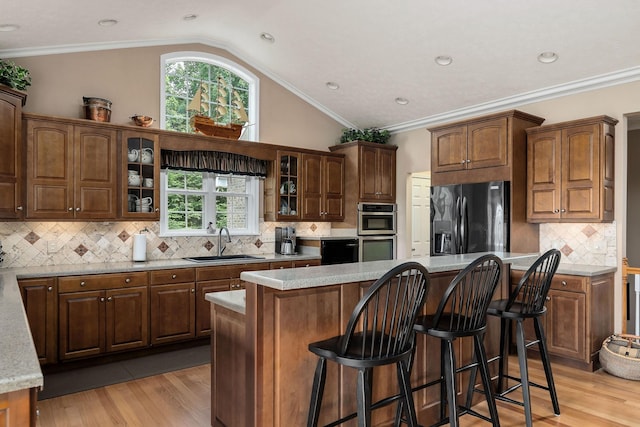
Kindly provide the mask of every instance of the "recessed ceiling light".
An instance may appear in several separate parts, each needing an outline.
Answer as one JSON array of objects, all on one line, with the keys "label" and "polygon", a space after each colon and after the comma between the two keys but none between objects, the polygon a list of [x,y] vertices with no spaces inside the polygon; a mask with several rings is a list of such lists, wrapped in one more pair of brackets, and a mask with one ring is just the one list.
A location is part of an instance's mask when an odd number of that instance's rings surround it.
[{"label": "recessed ceiling light", "polygon": [[113,19],[103,19],[97,22],[101,26],[113,26],[117,24],[118,22],[117,20]]},{"label": "recessed ceiling light", "polygon": [[443,66],[447,66],[451,64],[452,62],[453,61],[451,56],[445,55],[441,55],[439,56],[438,56],[434,59],[437,64]]},{"label": "recessed ceiling light", "polygon": [[270,43],[274,43],[275,41],[275,40],[274,36],[268,33],[264,32],[262,34],[261,32],[260,38],[265,41]]},{"label": "recessed ceiling light", "polygon": [[340,86],[339,85],[338,83],[329,81],[331,82],[329,82],[326,83],[326,87],[331,90],[338,90]]},{"label": "recessed ceiling light", "polygon": [[198,15],[196,14],[188,14],[183,17],[183,20],[187,21],[191,21],[197,19]]},{"label": "recessed ceiling light", "polygon": [[409,100],[405,98],[401,97],[397,97],[396,99],[395,97],[395,102],[400,105],[407,105],[409,102]]},{"label": "recessed ceiling light", "polygon": [[20,28],[18,25],[12,24],[0,24],[0,32],[9,32],[18,30]]},{"label": "recessed ceiling light", "polygon": [[549,52],[544,52],[538,55],[538,61],[545,64],[552,63],[558,60],[559,56],[554,52],[548,51]]}]

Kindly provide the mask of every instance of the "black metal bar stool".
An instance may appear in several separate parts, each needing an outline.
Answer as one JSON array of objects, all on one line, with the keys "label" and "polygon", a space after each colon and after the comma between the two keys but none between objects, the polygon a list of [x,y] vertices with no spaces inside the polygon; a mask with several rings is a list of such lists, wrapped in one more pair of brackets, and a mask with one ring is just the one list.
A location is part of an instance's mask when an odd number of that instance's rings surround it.
[{"label": "black metal bar stool", "polygon": [[[441,340],[441,379],[413,388],[416,391],[437,384],[441,385],[440,421],[433,425],[442,425],[448,423],[453,427],[459,426],[459,416],[467,413],[491,422],[495,427],[500,425],[494,397],[492,390],[487,358],[483,341],[486,328],[486,316],[488,307],[500,281],[503,268],[503,262],[495,255],[485,255],[478,258],[457,274],[447,288],[434,315],[419,316],[415,326],[417,332],[428,334]],[[456,386],[455,375],[463,371],[476,368],[480,369],[484,391],[490,414],[489,418],[471,409],[474,386],[473,381],[470,382],[465,406],[458,405],[456,398]],[[473,362],[457,369],[453,343],[459,337],[473,337],[474,345]],[[444,407],[448,407],[448,417]]]},{"label": "black metal bar stool", "polygon": [[[490,304],[486,314],[501,317],[501,325],[498,388],[496,399],[518,404],[524,407],[525,417],[527,427],[532,427],[531,402],[529,385],[535,386],[549,391],[555,415],[559,415],[560,411],[549,359],[544,331],[540,318],[546,311],[545,305],[553,277],[558,267],[561,255],[558,250],[552,249],[540,256],[522,277],[517,286],[511,293],[508,299],[495,301]],[[531,382],[528,377],[527,348],[537,343],[546,377],[547,385],[545,386]],[[510,337],[512,320],[516,321],[516,343],[520,374],[520,378],[505,374],[508,360],[504,353]],[[523,322],[527,319],[533,319],[536,339],[526,343]],[[523,403],[512,399],[506,395],[522,387]],[[512,379],[518,383],[505,390],[503,386],[505,379]]]},{"label": "black metal bar stool", "polygon": [[315,373],[307,426],[317,426],[322,400],[326,375],[326,361],[330,360],[347,367],[357,369],[357,414],[351,414],[328,425],[335,426],[358,416],[358,426],[371,426],[371,410],[378,405],[372,404],[373,376],[373,367],[396,364],[398,381],[400,392],[399,397],[404,405],[410,426],[417,426],[416,416],[411,389],[408,364],[415,345],[413,326],[426,297],[428,289],[428,272],[422,265],[415,262],[408,262],[395,267],[378,280],[369,288],[353,310],[344,335],[309,344],[309,350],[319,357]]}]

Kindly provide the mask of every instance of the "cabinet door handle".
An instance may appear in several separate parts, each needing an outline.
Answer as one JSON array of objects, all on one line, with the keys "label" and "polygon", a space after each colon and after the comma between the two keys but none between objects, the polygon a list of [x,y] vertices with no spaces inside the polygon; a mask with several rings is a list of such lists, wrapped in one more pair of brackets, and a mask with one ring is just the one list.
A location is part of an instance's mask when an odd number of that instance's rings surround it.
[{"label": "cabinet door handle", "polygon": [[22,211],[23,209],[23,207],[21,206],[17,206],[16,209],[18,211]]},{"label": "cabinet door handle", "polygon": [[567,286],[567,282],[563,280],[564,281],[561,281],[562,286],[565,287]]},{"label": "cabinet door handle", "polygon": [[176,273],[175,275],[174,273],[172,276],[172,279],[176,279],[177,277]]},{"label": "cabinet door handle", "polygon": [[130,278],[126,278],[125,280],[125,284],[126,282],[127,284],[131,282],[131,279]]},{"label": "cabinet door handle", "polygon": [[566,212],[566,209],[561,209],[561,211],[562,213]]},{"label": "cabinet door handle", "polygon": [[191,290],[191,293],[195,293],[195,289],[193,287]]},{"label": "cabinet door handle", "polygon": [[80,207],[78,207],[74,210],[76,210],[76,212],[80,212],[81,211]]},{"label": "cabinet door handle", "polygon": [[53,291],[53,287],[51,286],[50,285],[47,289],[48,293],[49,292]]},{"label": "cabinet door handle", "polygon": [[465,164],[466,162],[467,161],[463,159],[461,162],[461,164]]},{"label": "cabinet door handle", "polygon": [[548,301],[552,300],[551,299],[551,297],[547,296],[546,299]]},{"label": "cabinet door handle", "polygon": [[472,160],[468,159],[467,158],[466,163],[470,163],[471,161]]},{"label": "cabinet door handle", "polygon": [[81,281],[80,284],[81,287],[83,287],[87,284],[86,283],[85,281]]},{"label": "cabinet door handle", "polygon": [[112,301],[112,297],[111,296],[107,298],[108,303],[109,302]]},{"label": "cabinet door handle", "polygon": [[70,207],[69,206],[68,211],[72,212],[74,210],[72,209],[74,208]]},{"label": "cabinet door handle", "polygon": [[155,208],[155,212],[159,212],[159,208]]},{"label": "cabinet door handle", "polygon": [[104,302],[105,300],[104,296],[103,298],[102,296],[100,299],[100,302]]},{"label": "cabinet door handle", "polygon": [[556,209],[552,212],[556,214],[560,212],[559,209]]}]

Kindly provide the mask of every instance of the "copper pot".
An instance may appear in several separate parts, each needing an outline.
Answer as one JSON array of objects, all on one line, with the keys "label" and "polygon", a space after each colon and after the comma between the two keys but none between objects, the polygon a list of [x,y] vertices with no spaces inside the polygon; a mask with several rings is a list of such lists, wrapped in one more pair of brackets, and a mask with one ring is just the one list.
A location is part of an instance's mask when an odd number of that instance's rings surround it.
[{"label": "copper pot", "polygon": [[83,97],[84,104],[85,118],[91,120],[102,122],[109,122],[111,113],[111,101],[106,99],[94,97]]}]

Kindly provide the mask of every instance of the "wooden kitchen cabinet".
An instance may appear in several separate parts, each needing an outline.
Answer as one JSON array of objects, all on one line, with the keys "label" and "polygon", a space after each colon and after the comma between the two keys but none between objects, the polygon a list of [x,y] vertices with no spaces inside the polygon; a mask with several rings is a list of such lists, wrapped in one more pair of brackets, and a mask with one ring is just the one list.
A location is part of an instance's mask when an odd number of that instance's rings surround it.
[{"label": "wooden kitchen cabinet", "polygon": [[21,219],[23,215],[22,188],[23,184],[22,151],[22,108],[26,101],[26,93],[14,90],[0,83],[0,151],[2,155],[0,159],[0,219]]},{"label": "wooden kitchen cabinet", "polygon": [[330,221],[340,221],[344,219],[344,156],[321,155],[304,153],[302,156],[301,179],[302,191],[301,220]]},{"label": "wooden kitchen cabinet", "polygon": [[48,278],[22,279],[18,281],[24,307],[27,317],[33,340],[40,363],[43,365],[57,362],[57,348],[58,296],[56,278],[52,277]]},{"label": "wooden kitchen cabinet", "polygon": [[277,200],[276,205],[276,220],[294,221],[300,219],[300,205],[299,201],[300,191],[299,183],[300,171],[300,162],[302,153],[291,151],[278,151],[276,163],[275,191]]},{"label": "wooden kitchen cabinet", "polygon": [[[158,220],[160,215],[160,158],[159,137],[156,131],[122,131],[120,135],[121,143],[121,153],[123,166],[121,170],[121,192],[122,196],[120,217],[128,219],[151,220]],[[149,208],[145,211],[145,201],[149,202]],[[130,179],[128,174],[135,175]]]},{"label": "wooden kitchen cabinet", "polygon": [[443,185],[495,181],[512,181],[514,173],[524,172],[526,164],[526,128],[540,125],[545,119],[514,110],[504,112],[431,128],[431,174],[432,185]]},{"label": "wooden kitchen cabinet", "polygon": [[196,269],[188,268],[186,269],[162,270],[150,272],[150,322],[151,344],[155,345],[191,339],[195,338],[196,310]]},{"label": "wooden kitchen cabinet", "polygon": [[55,220],[72,219],[84,220],[93,219],[115,219],[117,215],[117,133],[115,128],[88,124],[82,124],[78,121],[58,120],[30,115],[25,117],[26,141],[26,178],[27,184],[26,219],[51,219]]},{"label": "wooden kitchen cabinet", "polygon": [[614,169],[615,125],[618,121],[608,116],[599,116],[590,118],[527,129],[527,181],[527,220],[531,222],[609,222],[614,220]]},{"label": "wooden kitchen cabinet", "polygon": [[[546,336],[547,349],[553,361],[586,370],[594,371],[599,368],[598,353],[604,340],[614,331],[613,305],[614,274],[610,273],[593,277],[555,274],[546,302],[547,314],[541,318]],[[530,341],[535,338],[532,322],[525,322],[525,338]],[[511,276],[512,289],[516,286],[524,272],[513,270]],[[533,346],[528,349],[537,354],[537,347]]]},{"label": "wooden kitchen cabinet", "polygon": [[148,324],[148,296],[147,273],[118,273],[99,275],[64,277],[58,278],[59,304],[59,359],[64,360],[101,355],[105,353],[146,347],[149,341]]}]

